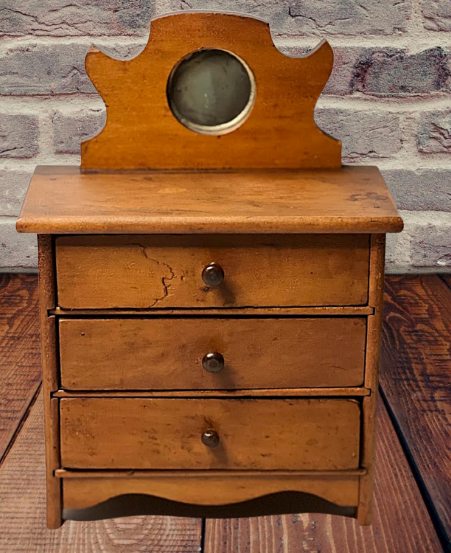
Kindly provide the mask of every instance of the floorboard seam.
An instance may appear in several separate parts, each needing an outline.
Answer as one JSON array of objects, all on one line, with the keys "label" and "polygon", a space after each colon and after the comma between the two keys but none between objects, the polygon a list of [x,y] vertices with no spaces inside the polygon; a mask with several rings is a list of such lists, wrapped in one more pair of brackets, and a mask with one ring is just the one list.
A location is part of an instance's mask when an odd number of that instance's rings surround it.
[{"label": "floorboard seam", "polygon": [[441,281],[451,290],[451,285],[444,277],[443,279],[443,275],[440,274],[438,275]]},{"label": "floorboard seam", "polygon": [[203,518],[201,520],[201,536],[200,545],[199,549],[200,553],[204,553],[205,549],[205,542],[206,524],[206,520],[207,519]]},{"label": "floorboard seam", "polygon": [[403,433],[400,425],[385,393],[381,385],[379,387],[380,395],[383,401],[399,441],[423,500],[443,549],[444,553],[451,553],[451,542],[444,527],[419,469],[416,463],[408,443]]},{"label": "floorboard seam", "polygon": [[10,440],[7,445],[3,454],[0,458],[0,471],[2,466],[19,435],[25,422],[27,420],[31,410],[34,405],[41,390],[42,382],[40,382],[37,387],[16,428]]}]

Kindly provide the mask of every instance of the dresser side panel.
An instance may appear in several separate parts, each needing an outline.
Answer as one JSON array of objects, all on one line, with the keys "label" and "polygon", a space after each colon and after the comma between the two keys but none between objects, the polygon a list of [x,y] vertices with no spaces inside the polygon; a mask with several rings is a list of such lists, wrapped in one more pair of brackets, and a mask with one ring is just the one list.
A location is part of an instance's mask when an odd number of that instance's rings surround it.
[{"label": "dresser side panel", "polygon": [[57,332],[56,317],[48,315],[48,310],[56,308],[56,284],[54,250],[52,235],[38,235],[39,292],[40,296],[40,307],[43,384],[45,428],[46,460],[47,498],[47,524],[49,528],[59,528],[62,523],[62,491],[61,482],[54,476],[54,471],[60,467],[59,415],[58,400],[51,398],[51,393],[58,389],[58,377]]},{"label": "dresser side panel", "polygon": [[362,405],[362,430],[361,453],[361,466],[366,470],[366,474],[360,478],[359,505],[357,511],[357,517],[361,525],[371,525],[372,514],[375,452],[376,415],[378,392],[379,365],[381,344],[384,284],[385,249],[386,235],[372,235],[371,241],[369,288],[369,304],[375,309],[374,314],[368,317],[367,334],[366,365],[365,386],[371,390],[371,395],[364,398]]}]

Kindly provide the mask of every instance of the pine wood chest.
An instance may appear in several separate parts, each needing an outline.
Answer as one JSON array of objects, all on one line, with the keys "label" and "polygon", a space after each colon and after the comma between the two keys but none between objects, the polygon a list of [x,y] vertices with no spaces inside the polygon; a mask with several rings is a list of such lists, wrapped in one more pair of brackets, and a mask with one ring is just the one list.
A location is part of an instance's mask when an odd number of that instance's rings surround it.
[{"label": "pine wood chest", "polygon": [[[312,509],[310,498],[319,499],[313,508],[357,517],[361,524],[370,524],[385,244],[385,233],[401,231],[402,223],[379,171],[374,167],[341,167],[339,142],[321,132],[313,122],[313,108],[332,67],[332,51],[326,42],[306,58],[288,59],[274,49],[266,23],[249,18],[212,14],[184,14],[153,21],[149,43],[141,55],[130,61],[114,61],[94,49],[87,56],[87,72],[107,104],[107,126],[98,136],[82,143],[82,167],[37,167],[17,224],[18,232],[36,232],[39,239],[39,264],[47,454],[48,526],[54,529],[61,525],[64,509],[83,509],[125,494],[142,494],[171,501],[175,514],[182,503],[207,516],[216,516],[218,507],[227,505],[229,516],[242,503],[248,516],[254,514],[252,501],[275,493],[282,503],[281,511]],[[253,77],[252,105],[241,122],[207,124],[201,118],[192,129],[173,103],[171,79],[186,54],[207,49],[235,54]],[[297,493],[296,505],[283,507],[283,493]],[[151,69],[156,78],[150,84],[142,76]]]}]

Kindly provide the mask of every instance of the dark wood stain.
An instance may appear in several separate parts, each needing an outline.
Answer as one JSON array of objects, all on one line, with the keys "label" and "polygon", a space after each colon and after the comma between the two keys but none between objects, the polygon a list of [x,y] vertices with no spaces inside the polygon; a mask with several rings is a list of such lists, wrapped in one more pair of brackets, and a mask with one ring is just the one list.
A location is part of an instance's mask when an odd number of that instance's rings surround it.
[{"label": "dark wood stain", "polygon": [[26,412],[38,388],[41,378],[37,279],[36,275],[10,275],[2,274],[0,278],[0,463],[8,448],[20,423]]},{"label": "dark wood stain", "polygon": [[442,280],[446,283],[449,288],[451,289],[451,275],[447,274],[448,275],[441,275]]},{"label": "dark wood stain", "polygon": [[439,529],[447,547],[451,547],[451,335],[451,290],[439,276],[433,275],[415,276],[394,276],[387,279],[385,299],[385,318],[381,364],[381,386],[403,438],[409,455],[418,472],[419,478],[432,511],[436,515]]}]

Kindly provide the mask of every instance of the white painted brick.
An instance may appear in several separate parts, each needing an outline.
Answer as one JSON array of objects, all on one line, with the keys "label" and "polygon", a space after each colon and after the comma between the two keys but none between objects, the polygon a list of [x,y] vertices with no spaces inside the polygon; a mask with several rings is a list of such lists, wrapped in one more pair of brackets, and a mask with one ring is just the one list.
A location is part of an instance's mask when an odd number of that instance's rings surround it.
[{"label": "white painted brick", "polygon": [[411,7],[411,0],[386,0],[382,1],[366,0],[330,0],[326,2],[304,0],[290,1],[289,16],[294,19],[304,32],[318,31],[323,34],[333,35],[338,34],[355,36],[360,35],[391,35],[406,31],[406,24],[410,17]]},{"label": "white painted brick", "polygon": [[19,214],[22,203],[32,175],[32,171],[28,172],[9,170],[0,170],[0,216],[16,216]]},{"label": "white painted brick", "polygon": [[0,94],[9,95],[32,95],[69,94],[79,92],[97,93],[86,73],[84,65],[86,54],[89,48],[89,44],[82,44],[57,42],[53,45],[36,43],[19,44],[11,47],[7,51],[0,55]]},{"label": "white painted brick", "polygon": [[418,148],[421,153],[447,153],[451,154],[451,111],[435,111],[433,112],[423,112],[421,115],[418,133]]},{"label": "white painted brick", "polygon": [[182,10],[204,10],[248,14],[269,21],[274,32],[293,33],[300,35],[334,35],[338,34],[355,36],[371,34],[378,35],[389,35],[406,31],[406,22],[410,19],[411,5],[411,0],[386,0],[379,2],[372,0],[330,0],[326,2],[315,2],[308,0],[288,1],[266,0],[164,0],[155,2],[155,14],[159,15]]},{"label": "white painted brick", "polygon": [[152,6],[152,0],[99,0],[94,2],[90,0],[48,0],[41,2],[34,0],[6,0],[7,7],[2,10],[0,21],[0,34],[8,36],[20,36],[24,35],[45,36],[109,35],[133,35],[146,34],[150,25]]},{"label": "white painted brick", "polygon": [[0,113],[0,158],[30,158],[37,154],[38,150],[39,125],[37,117],[31,115],[17,114],[10,114]]},{"label": "white painted brick", "polygon": [[231,13],[248,15],[260,18],[269,21],[279,14],[284,13],[287,19],[289,16],[289,2],[285,1],[269,0],[156,0],[153,12],[155,17],[160,17],[169,13],[198,10],[208,11],[212,12],[216,11],[226,13]]},{"label": "white painted brick", "polygon": [[425,28],[435,31],[451,31],[451,2],[448,0],[423,0],[422,5],[422,12],[424,19],[423,23]]},{"label": "white painted brick", "polygon": [[52,121],[54,126],[54,148],[57,153],[65,153],[80,154],[80,145],[82,141],[92,137],[99,133],[104,126],[106,121],[106,110],[102,109],[82,109],[74,111],[70,113],[63,113],[56,111],[53,115]]},{"label": "white painted brick", "polygon": [[373,49],[370,55],[360,60],[355,68],[352,80],[352,90],[370,95],[381,96],[410,96],[428,94],[434,92],[449,90],[449,82],[448,53],[442,48],[437,46],[412,54],[403,49],[386,48],[382,49]]},{"label": "white painted brick", "polygon": [[408,227],[413,227],[411,233],[411,265],[415,268],[433,268],[438,271],[451,270],[451,213],[421,212],[412,217],[413,220]]},{"label": "white painted brick", "polygon": [[401,134],[398,115],[387,112],[377,111],[362,111],[320,108],[315,111],[315,120],[320,128],[333,137],[342,141],[342,153],[344,160],[349,162],[359,160],[390,157],[401,149]]},{"label": "white painted brick", "polygon": [[405,226],[402,233],[388,236],[387,249],[387,272],[392,273],[417,272],[451,272],[451,213],[443,213],[434,211],[416,212],[401,211]]},{"label": "white painted brick", "polygon": [[36,235],[32,234],[18,234],[15,228],[16,217],[8,217],[6,218],[0,218],[0,271],[6,271],[12,269],[18,270],[23,269],[37,269],[37,242]]},{"label": "white painted brick", "polygon": [[334,48],[334,64],[332,73],[322,94],[337,95],[343,96],[352,93],[355,82],[354,76],[360,61],[368,58],[371,54],[370,49],[351,47],[345,47],[342,46]]},{"label": "white painted brick", "polygon": [[[409,272],[409,269],[411,265],[410,253],[411,237],[406,228],[401,233],[391,234],[387,234],[386,239],[386,257],[385,272],[389,274],[393,274]],[[404,218],[405,224],[406,226],[405,213],[400,213]]]},{"label": "white painted brick", "polygon": [[383,170],[382,173],[394,199],[398,209],[410,211],[446,211],[451,212],[451,165],[449,170],[443,169],[419,169],[415,171],[407,169],[403,169]]},{"label": "white painted brick", "polygon": [[[411,54],[405,49],[378,46],[370,47],[357,47],[353,45],[347,46],[341,44],[333,47],[334,53],[334,64],[331,76],[324,90],[324,94],[344,96],[357,92],[376,97],[401,97],[423,95],[431,93],[450,90],[451,61],[449,52],[439,46]],[[293,39],[288,42],[289,46],[284,45],[285,38],[280,40],[279,49],[289,55],[298,57],[306,53],[307,48],[292,46]],[[322,38],[329,38],[326,33]]]}]

